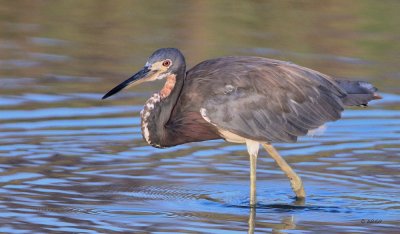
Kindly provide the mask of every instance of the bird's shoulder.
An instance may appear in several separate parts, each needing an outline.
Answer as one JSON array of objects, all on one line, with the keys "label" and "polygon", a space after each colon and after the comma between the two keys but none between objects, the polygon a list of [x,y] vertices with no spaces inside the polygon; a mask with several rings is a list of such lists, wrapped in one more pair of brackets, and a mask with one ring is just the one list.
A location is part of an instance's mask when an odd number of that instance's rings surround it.
[{"label": "bird's shoulder", "polygon": [[257,70],[262,67],[265,68],[269,67],[272,69],[277,66],[288,65],[293,63],[283,61],[260,57],[248,56],[228,56],[226,57],[222,57],[206,60],[201,62],[193,67],[187,71],[186,76],[187,79],[195,79],[200,77],[205,78],[216,78],[215,74],[221,75],[222,73],[230,75],[235,74],[245,75],[246,71]]},{"label": "bird's shoulder", "polygon": [[289,62],[260,57],[242,56],[231,56],[207,60],[200,63],[195,66],[187,72],[185,80],[185,89],[190,93],[200,93],[210,95],[230,94],[240,95],[244,91],[248,91],[268,96],[275,96],[277,92],[283,92],[290,93],[297,96],[297,99],[302,99],[306,90],[315,90],[324,89],[338,96],[345,96],[344,90],[336,83],[334,79],[320,72]]},{"label": "bird's shoulder", "polygon": [[271,142],[286,142],[295,141],[297,137],[306,134],[308,130],[316,128],[326,122],[338,119],[342,110],[341,97],[346,94],[331,77],[310,69],[291,63],[277,60],[254,57],[227,57],[205,61],[197,65],[188,71],[182,96],[190,105],[186,105],[188,110],[202,109],[206,120],[219,128],[229,131],[243,137],[256,140],[263,140]]}]

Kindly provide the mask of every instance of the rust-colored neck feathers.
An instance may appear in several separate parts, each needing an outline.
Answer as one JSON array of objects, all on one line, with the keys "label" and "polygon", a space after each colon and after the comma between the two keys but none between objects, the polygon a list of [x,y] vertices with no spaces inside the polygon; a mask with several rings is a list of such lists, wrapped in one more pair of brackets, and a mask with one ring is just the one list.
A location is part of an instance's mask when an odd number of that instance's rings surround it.
[{"label": "rust-colored neck feathers", "polygon": [[174,74],[170,74],[172,75],[167,76],[166,81],[163,88],[160,91],[160,95],[163,100],[171,94],[171,92],[175,86],[176,82],[176,75]]}]

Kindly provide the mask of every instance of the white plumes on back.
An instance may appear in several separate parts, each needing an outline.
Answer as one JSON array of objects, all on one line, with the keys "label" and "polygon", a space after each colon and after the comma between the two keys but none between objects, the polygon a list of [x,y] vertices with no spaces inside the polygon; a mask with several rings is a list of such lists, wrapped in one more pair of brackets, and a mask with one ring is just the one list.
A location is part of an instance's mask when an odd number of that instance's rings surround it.
[{"label": "white plumes on back", "polygon": [[326,125],[322,125],[318,127],[319,128],[309,130],[307,134],[309,136],[316,136],[321,135],[325,132],[327,128]]},{"label": "white plumes on back", "polygon": [[359,84],[360,86],[369,90],[373,89],[375,87],[371,84],[366,82],[359,82]]}]

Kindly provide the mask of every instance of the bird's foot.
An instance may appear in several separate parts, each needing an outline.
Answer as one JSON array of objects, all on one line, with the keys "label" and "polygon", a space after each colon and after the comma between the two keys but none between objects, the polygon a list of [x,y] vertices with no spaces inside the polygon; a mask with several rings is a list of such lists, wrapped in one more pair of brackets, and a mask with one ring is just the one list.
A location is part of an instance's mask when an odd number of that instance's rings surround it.
[{"label": "bird's foot", "polygon": [[296,195],[296,198],[299,199],[305,199],[306,196],[303,184],[300,178],[301,177],[296,177],[298,178],[290,178],[291,185],[292,189]]}]

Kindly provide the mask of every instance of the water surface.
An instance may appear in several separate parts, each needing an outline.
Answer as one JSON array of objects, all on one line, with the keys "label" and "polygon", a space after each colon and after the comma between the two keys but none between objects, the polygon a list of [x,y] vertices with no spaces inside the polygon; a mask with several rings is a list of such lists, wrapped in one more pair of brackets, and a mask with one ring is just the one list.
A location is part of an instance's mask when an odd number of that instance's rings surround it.
[{"label": "water surface", "polygon": [[[400,193],[400,70],[399,17],[400,4],[396,1],[338,1],[330,2],[252,1],[234,4],[229,1],[64,1],[6,1],[0,7],[0,233],[161,233],[166,232],[199,233],[243,233],[255,228],[255,232],[296,233],[396,233],[399,229]],[[143,66],[148,55],[158,47],[179,47],[186,56],[189,67],[204,59],[226,55],[254,55],[291,61],[337,77],[355,80],[362,79],[374,83],[381,91],[384,100],[375,102],[367,109],[352,108],[344,112],[342,120],[330,124],[322,136],[301,138],[297,144],[278,144],[277,148],[303,179],[308,197],[304,203],[295,201],[287,179],[264,151],[260,152],[258,167],[258,202],[256,212],[249,211],[249,162],[245,147],[220,141],[194,143],[161,150],[146,145],[141,136],[139,112],[146,99],[163,84],[156,83],[134,88],[106,101],[99,100],[105,92]]]}]

